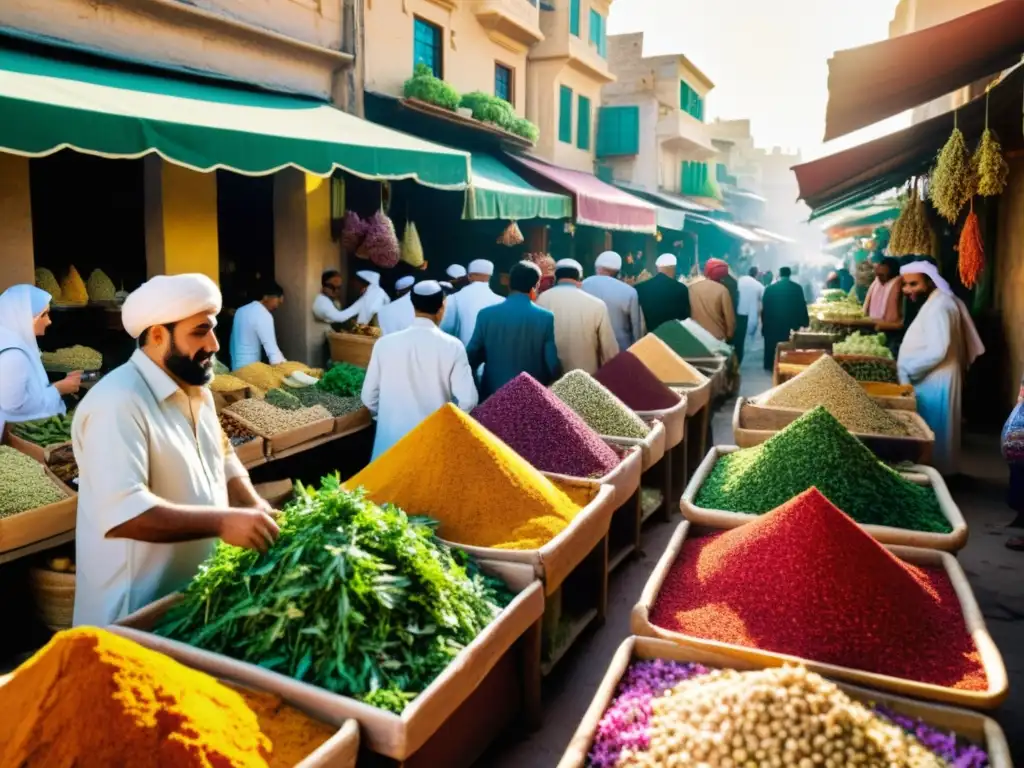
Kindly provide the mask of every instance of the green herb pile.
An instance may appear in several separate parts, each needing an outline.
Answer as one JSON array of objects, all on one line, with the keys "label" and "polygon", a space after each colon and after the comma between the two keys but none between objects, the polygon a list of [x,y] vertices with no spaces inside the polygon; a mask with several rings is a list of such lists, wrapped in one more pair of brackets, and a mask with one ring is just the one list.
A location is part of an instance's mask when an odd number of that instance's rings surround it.
[{"label": "green herb pile", "polygon": [[57,415],[44,419],[10,424],[11,432],[22,439],[40,446],[45,447],[70,441],[73,413],[64,415]]},{"label": "green herb pile", "polygon": [[348,363],[338,363],[325,372],[317,385],[320,390],[342,397],[359,397],[361,393],[366,373],[365,369]]},{"label": "green herb pile", "polygon": [[847,361],[843,360],[840,364],[845,371],[856,380],[866,382],[898,383],[898,375],[893,366],[881,360],[877,361]]},{"label": "green herb pile", "polygon": [[294,391],[294,396],[300,401],[303,406],[310,407],[321,404],[334,418],[347,415],[364,407],[360,397],[341,397],[314,387],[308,387]]},{"label": "green herb pile", "polygon": [[842,341],[833,344],[833,353],[837,355],[856,355],[881,357],[887,359],[893,359],[892,351],[888,348],[886,335],[882,333],[867,335],[858,331],[852,334]]},{"label": "green herb pile", "polygon": [[714,353],[699,339],[680,322],[676,320],[670,320],[660,325],[652,332],[663,341],[679,356],[684,358],[709,358],[714,357]]},{"label": "green herb pile", "polygon": [[303,407],[303,403],[294,395],[279,388],[272,388],[267,391],[264,398],[267,403],[281,409],[292,411],[293,410],[298,410]]},{"label": "green herb pile", "polygon": [[948,533],[953,529],[941,512],[937,498],[930,488],[912,483],[878,460],[871,451],[852,435],[822,406],[805,414],[763,444],[721,456],[696,496],[695,503],[699,507],[762,515],[814,486],[834,504],[859,523],[894,527],[927,532]]},{"label": "green herb pile", "polygon": [[169,612],[155,630],[158,634],[278,672],[399,714],[513,598],[502,582],[483,574],[465,552],[444,546],[434,535],[435,523],[427,518],[410,517],[394,506],[378,507],[358,492],[343,491],[337,474],[324,479],[319,489],[297,486],[295,499],[281,512],[279,539],[266,555],[221,543],[185,591],[184,600]]}]

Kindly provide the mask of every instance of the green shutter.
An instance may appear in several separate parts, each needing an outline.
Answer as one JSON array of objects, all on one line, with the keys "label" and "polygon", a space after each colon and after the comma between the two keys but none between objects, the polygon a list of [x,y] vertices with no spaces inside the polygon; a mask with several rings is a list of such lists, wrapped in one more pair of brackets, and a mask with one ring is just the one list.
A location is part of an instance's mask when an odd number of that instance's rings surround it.
[{"label": "green shutter", "polygon": [[605,106],[598,109],[598,117],[596,151],[597,157],[606,157],[635,155],[639,153],[639,106]]},{"label": "green shutter", "polygon": [[598,163],[596,167],[596,175],[598,179],[607,183],[613,183],[614,179],[614,171],[611,165],[603,163]]},{"label": "green shutter", "polygon": [[605,18],[595,10],[591,9],[589,16],[589,39],[594,45],[599,55],[603,58],[607,57],[606,39]]},{"label": "green shutter", "polygon": [[570,0],[570,33],[578,37],[580,34],[580,0]]},{"label": "green shutter", "polygon": [[589,151],[591,146],[591,104],[589,98],[579,95],[577,103],[577,148]]},{"label": "green shutter", "polygon": [[566,143],[572,143],[572,113],[573,93],[572,89],[563,85],[560,88],[559,113],[559,140]]}]

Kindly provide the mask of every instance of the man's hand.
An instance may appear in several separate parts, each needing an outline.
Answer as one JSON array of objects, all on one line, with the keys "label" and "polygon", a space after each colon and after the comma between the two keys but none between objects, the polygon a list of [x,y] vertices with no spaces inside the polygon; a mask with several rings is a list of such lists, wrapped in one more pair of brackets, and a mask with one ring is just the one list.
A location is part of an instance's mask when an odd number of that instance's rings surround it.
[{"label": "man's hand", "polygon": [[62,395],[67,395],[77,393],[81,387],[82,371],[75,371],[70,373],[63,379],[57,382],[53,385],[58,392]]},{"label": "man's hand", "polygon": [[228,544],[251,549],[264,553],[279,536],[279,528],[271,514],[262,509],[232,508],[222,514],[218,532],[219,537]]}]

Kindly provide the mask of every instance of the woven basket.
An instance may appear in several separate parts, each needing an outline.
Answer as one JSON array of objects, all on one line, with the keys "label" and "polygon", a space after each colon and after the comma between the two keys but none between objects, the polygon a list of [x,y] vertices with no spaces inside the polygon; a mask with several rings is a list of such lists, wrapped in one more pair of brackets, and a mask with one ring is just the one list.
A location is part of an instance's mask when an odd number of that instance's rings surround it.
[{"label": "woven basket", "polygon": [[76,575],[72,573],[57,572],[46,569],[32,568],[29,575],[31,591],[39,618],[51,629],[55,631],[70,629],[72,622],[76,583]]}]

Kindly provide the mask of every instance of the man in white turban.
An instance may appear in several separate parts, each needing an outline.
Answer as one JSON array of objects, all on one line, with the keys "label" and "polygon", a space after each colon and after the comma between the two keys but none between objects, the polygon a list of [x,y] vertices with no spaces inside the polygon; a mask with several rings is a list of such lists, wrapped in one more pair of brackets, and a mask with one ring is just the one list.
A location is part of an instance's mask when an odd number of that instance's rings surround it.
[{"label": "man in white turban", "polygon": [[622,350],[628,349],[645,334],[645,328],[638,294],[635,288],[617,279],[622,267],[622,257],[614,251],[605,251],[598,256],[595,263],[596,274],[583,281],[582,288],[585,292],[602,300],[606,304],[618,346]]},{"label": "man in white turban", "polygon": [[920,309],[907,331],[899,351],[898,370],[901,383],[914,385],[919,412],[935,433],[933,464],[943,474],[957,473],[960,447],[961,401],[964,373],[977,357],[984,353],[984,348],[965,305],[954,295],[950,286],[939,274],[935,265],[924,260],[904,265],[900,270],[903,281],[903,292],[909,300],[919,305]]},{"label": "man in white turban", "polygon": [[414,276],[408,275],[398,279],[395,284],[397,299],[379,310],[377,315],[378,323],[383,336],[401,331],[411,326],[415,317],[415,311],[412,303],[411,290],[416,282]]},{"label": "man in white turban", "polygon": [[128,362],[108,374],[87,394],[76,411],[72,427],[73,446],[80,473],[76,531],[77,571],[74,624],[107,625],[186,585],[212,551],[218,538],[233,545],[264,551],[279,533],[269,505],[259,498],[221,428],[210,391],[205,385],[213,377],[213,358],[219,347],[214,331],[222,297],[216,284],[201,274],[154,277],[131,294],[122,307],[122,322],[139,346]]}]

